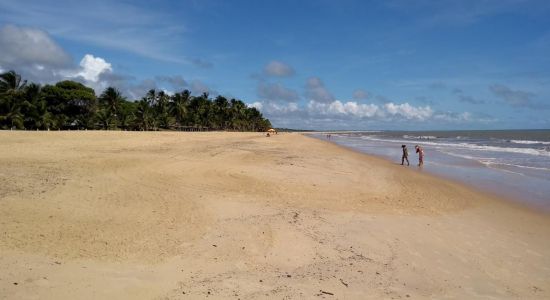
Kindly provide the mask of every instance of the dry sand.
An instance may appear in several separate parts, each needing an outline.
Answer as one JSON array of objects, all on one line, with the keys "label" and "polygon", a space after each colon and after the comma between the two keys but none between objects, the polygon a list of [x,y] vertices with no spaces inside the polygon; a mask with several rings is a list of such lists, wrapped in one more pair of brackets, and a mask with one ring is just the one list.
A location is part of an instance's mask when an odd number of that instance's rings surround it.
[{"label": "dry sand", "polygon": [[407,298],[512,299],[550,299],[550,217],[493,198],[455,183],[429,176],[414,168],[403,167],[298,134],[281,134],[268,138],[260,134],[242,133],[76,132],[0,132],[0,299],[222,299],[403,299]]}]

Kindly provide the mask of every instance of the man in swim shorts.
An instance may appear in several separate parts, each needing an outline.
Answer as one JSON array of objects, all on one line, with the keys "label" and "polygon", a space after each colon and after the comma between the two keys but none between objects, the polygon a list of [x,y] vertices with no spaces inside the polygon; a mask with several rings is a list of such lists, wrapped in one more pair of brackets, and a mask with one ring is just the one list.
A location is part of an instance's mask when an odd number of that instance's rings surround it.
[{"label": "man in swim shorts", "polygon": [[409,165],[408,154],[408,150],[406,146],[407,145],[402,145],[402,150],[403,152],[402,157],[402,161],[401,165],[404,165],[404,162],[406,159],[408,167]]}]

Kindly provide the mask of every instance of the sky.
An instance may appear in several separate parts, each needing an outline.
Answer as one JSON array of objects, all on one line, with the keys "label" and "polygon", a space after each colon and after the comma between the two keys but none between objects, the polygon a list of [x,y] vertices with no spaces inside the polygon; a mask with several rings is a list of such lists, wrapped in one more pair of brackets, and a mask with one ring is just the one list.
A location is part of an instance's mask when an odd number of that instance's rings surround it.
[{"label": "sky", "polygon": [[550,128],[550,1],[506,0],[410,1],[406,0],[364,1],[345,0],[257,1],[222,0],[138,1],[0,0],[0,71],[14,70],[30,81],[46,84],[64,80],[76,80],[94,88],[98,95],[108,86],[116,86],[129,100],[139,100],[152,87],[171,93],[189,89],[195,95],[206,93],[244,100],[247,105],[256,107],[277,127],[305,129],[366,130],[412,130]]}]

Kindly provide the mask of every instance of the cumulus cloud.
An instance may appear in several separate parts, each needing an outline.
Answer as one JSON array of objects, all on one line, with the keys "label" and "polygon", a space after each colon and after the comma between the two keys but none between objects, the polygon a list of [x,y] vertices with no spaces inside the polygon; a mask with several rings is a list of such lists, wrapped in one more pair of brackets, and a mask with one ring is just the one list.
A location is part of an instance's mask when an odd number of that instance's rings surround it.
[{"label": "cumulus cloud", "polygon": [[395,104],[390,102],[383,105],[387,113],[393,116],[399,116],[403,117],[407,119],[425,120],[429,118],[433,115],[433,111],[430,106],[418,107],[411,106],[409,103]]},{"label": "cumulus cloud", "polygon": [[100,57],[95,57],[91,54],[87,54],[81,59],[80,64],[81,70],[76,75],[81,76],[86,80],[94,82],[97,82],[101,73],[106,72],[112,72],[112,65]]},{"label": "cumulus cloud", "polygon": [[0,20],[4,23],[19,23],[24,22],[30,26],[43,28],[57,36],[65,39],[93,45],[97,47],[116,49],[154,59],[173,62],[184,63],[189,62],[181,53],[182,45],[184,44],[183,37],[186,31],[186,27],[174,22],[179,17],[175,10],[164,11],[159,7],[143,6],[131,1],[114,1],[110,0],[82,1],[61,0],[57,1],[46,1],[30,0],[23,3],[11,1],[0,1]]},{"label": "cumulus cloud", "polygon": [[396,104],[392,102],[386,103],[382,105],[358,103],[353,101],[343,102],[336,100],[330,103],[320,103],[312,101],[308,102],[308,108],[310,112],[314,112],[326,115],[336,115],[360,118],[375,118],[379,120],[391,120],[395,118],[403,118],[409,120],[416,120],[423,121],[428,119],[432,116],[434,112],[429,106],[421,107],[417,107],[413,106],[408,103]]},{"label": "cumulus cloud", "polygon": [[513,90],[505,85],[494,84],[489,87],[490,91],[506,103],[514,107],[523,107],[536,108],[539,106],[533,103],[532,99],[535,95],[534,93],[518,90]]},{"label": "cumulus cloud", "polygon": [[355,102],[343,102],[336,100],[330,103],[323,103],[312,101],[308,102],[307,108],[310,113],[324,115],[330,115],[343,116],[363,118],[369,118],[382,115],[383,113],[377,105],[371,104],[362,104]]},{"label": "cumulus cloud", "polygon": [[286,103],[262,102],[256,102],[250,105],[258,108],[269,116],[279,116],[290,113],[303,119],[344,119],[390,121],[398,119],[418,121],[425,121],[430,119],[434,116],[434,112],[430,106],[413,106],[408,103],[395,104],[391,102],[380,105],[369,103],[361,103],[354,101],[345,101],[336,100],[329,102],[319,102],[310,100],[305,106],[301,107],[295,102]]},{"label": "cumulus cloud", "polygon": [[261,102],[255,101],[257,102],[254,102],[246,105],[249,107],[253,107],[261,111],[263,107],[263,103]]},{"label": "cumulus cloud", "polygon": [[334,97],[324,85],[320,78],[316,77],[311,77],[307,80],[305,90],[306,88],[306,97],[311,101],[323,103],[329,103],[335,100]]},{"label": "cumulus cloud", "polygon": [[262,104],[262,111],[266,111],[268,113],[275,115],[287,115],[300,112],[300,109],[297,103],[292,102],[288,103],[282,103],[284,104],[278,103],[268,102]]},{"label": "cumulus cloud", "polygon": [[468,112],[457,113],[451,112],[440,112],[434,115],[434,119],[441,120],[449,122],[464,122],[471,121],[472,119],[472,114]]},{"label": "cumulus cloud", "polygon": [[13,69],[28,80],[43,83],[49,83],[69,79],[79,81],[92,87],[97,91],[105,87],[105,83],[107,79],[115,79],[105,74],[112,73],[112,66],[104,59],[100,57],[95,57],[90,54],[86,54],[77,65],[66,51],[52,39],[48,33],[42,30],[34,28],[21,27],[13,25],[5,25],[0,30],[0,67],[3,69]]},{"label": "cumulus cloud", "polygon": [[64,76],[59,71],[75,67],[72,59],[50,36],[47,32],[33,28],[22,27],[11,25],[6,25],[0,28],[0,69],[5,70],[13,69],[22,74],[27,79],[32,81],[47,82],[58,80]]},{"label": "cumulus cloud", "polygon": [[11,25],[5,25],[0,30],[0,65],[4,68],[16,68],[27,67],[47,68],[56,67],[56,68],[69,66],[72,62],[70,55],[65,52],[46,32],[36,29]]},{"label": "cumulus cloud", "polygon": [[248,105],[250,107],[256,107],[277,126],[308,129],[337,129],[356,128],[364,126],[384,126],[385,128],[398,126],[418,124],[456,124],[491,123],[497,120],[489,115],[474,114],[469,112],[459,112],[437,111],[428,106],[414,105],[407,102],[401,103],[389,102],[382,104],[335,100],[330,102],[319,102],[311,100],[303,105],[294,102],[286,103],[278,103],[262,101],[258,101]]},{"label": "cumulus cloud", "polygon": [[264,68],[264,72],[266,75],[278,77],[288,77],[294,75],[295,73],[294,69],[289,65],[279,61],[270,61]]},{"label": "cumulus cloud", "polygon": [[[0,28],[0,70],[8,70],[12,69],[21,74],[24,78],[37,83],[52,83],[63,80],[74,80],[93,88],[98,95],[106,88],[110,86],[116,87],[129,99],[140,99],[151,89],[161,89],[171,92],[169,89],[177,90],[188,87],[193,93],[198,94],[205,92],[212,94],[217,94],[204,83],[198,80],[194,80],[189,84],[181,75],[167,76],[158,76],[137,81],[134,77],[116,73],[111,63],[104,58],[87,53],[77,65],[61,46],[45,31],[38,29],[7,25]],[[194,60],[194,64],[207,64],[203,61]]]},{"label": "cumulus cloud", "polygon": [[285,101],[286,102],[296,102],[299,98],[298,93],[291,89],[285,87],[277,83],[273,84],[260,82],[257,89],[257,93],[260,98],[266,100],[273,102]]},{"label": "cumulus cloud", "polygon": [[356,100],[365,100],[369,98],[369,93],[366,91],[362,89],[358,89],[354,91],[352,97]]}]

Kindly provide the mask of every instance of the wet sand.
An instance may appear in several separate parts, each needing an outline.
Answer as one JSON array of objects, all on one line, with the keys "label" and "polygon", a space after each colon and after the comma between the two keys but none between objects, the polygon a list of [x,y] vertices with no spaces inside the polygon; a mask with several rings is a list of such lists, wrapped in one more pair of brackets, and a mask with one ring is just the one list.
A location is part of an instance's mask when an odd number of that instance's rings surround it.
[{"label": "wet sand", "polygon": [[2,131],[0,141],[0,299],[256,299],[261,298],[306,299],[400,299],[408,298],[517,299],[550,299],[550,218],[546,215],[504,202],[456,183],[403,168],[382,159],[357,153],[332,144],[298,134],[280,134],[269,138],[255,133],[98,132],[16,132]]},{"label": "wet sand", "polygon": [[[488,192],[504,200],[528,206],[536,210],[544,210],[550,214],[550,172],[543,169],[525,168],[515,168],[495,163],[487,163],[490,159],[486,157],[485,164],[471,156],[462,157],[435,143],[425,145],[420,142],[409,143],[409,159],[412,167],[417,168],[418,157],[414,149],[414,144],[418,143],[423,147],[425,155],[424,164],[421,170],[436,176],[463,183],[484,192]],[[328,141],[324,134],[309,134],[309,135],[323,140],[332,142],[366,154],[383,158],[392,162],[400,164],[402,153],[401,146],[407,141],[392,141],[363,139],[360,137],[335,134]],[[487,153],[487,157],[496,155]]]}]

